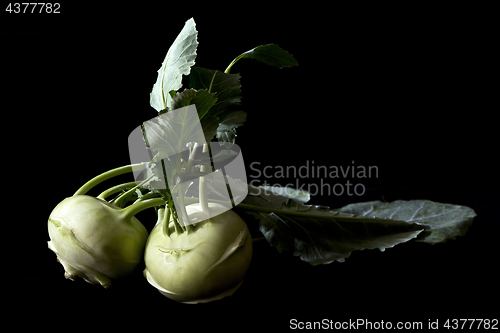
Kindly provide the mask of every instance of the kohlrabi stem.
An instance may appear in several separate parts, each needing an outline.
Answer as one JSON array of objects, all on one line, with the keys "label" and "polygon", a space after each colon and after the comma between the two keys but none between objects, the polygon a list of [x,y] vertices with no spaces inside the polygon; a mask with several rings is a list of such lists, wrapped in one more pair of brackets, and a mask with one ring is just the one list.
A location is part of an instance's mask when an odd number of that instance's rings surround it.
[{"label": "kohlrabi stem", "polygon": [[[201,176],[200,178],[199,176],[199,201],[202,211],[205,215],[210,216],[209,213],[209,208],[207,198],[207,181],[205,176]],[[203,174],[208,172],[208,166],[204,164],[200,166],[200,170]],[[204,153],[208,152],[208,145],[204,143],[203,150]]]},{"label": "kohlrabi stem", "polygon": [[141,197],[137,199],[134,203],[142,201],[156,197],[162,196],[158,193],[154,192],[148,192]]},{"label": "kohlrabi stem", "polygon": [[163,233],[165,237],[169,237],[170,236],[169,227],[171,212],[171,211],[168,207],[166,210],[166,213],[164,213],[164,217],[162,223],[163,223],[162,228]]},{"label": "kohlrabi stem", "polygon": [[116,198],[115,197],[114,202],[118,207],[122,207],[125,199],[132,194],[140,187],[147,182],[153,177],[154,177],[154,174],[152,174],[144,180],[142,181],[138,184],[127,191]]},{"label": "kohlrabi stem", "polygon": [[124,166],[110,170],[99,175],[90,180],[77,190],[74,194],[74,196],[79,195],[83,195],[87,193],[91,189],[101,183],[111,178],[127,173],[135,171],[143,170],[145,167],[145,165],[141,163],[137,164]]},{"label": "kohlrabi stem", "polygon": [[165,205],[166,203],[163,199],[159,198],[154,198],[135,203],[127,207],[122,209],[119,213],[127,219],[130,219],[131,217],[144,210],[153,207]]},{"label": "kohlrabi stem", "polygon": [[229,66],[225,69],[224,73],[229,74],[232,67],[236,62],[242,58],[244,54],[243,54],[239,56],[232,61]]},{"label": "kohlrabi stem", "polygon": [[130,182],[114,186],[104,191],[100,194],[96,197],[104,200],[108,197],[123,190],[129,189],[137,185],[138,184],[134,181],[135,182]]},{"label": "kohlrabi stem", "polygon": [[191,151],[189,156],[188,161],[185,168],[186,170],[186,172],[190,172],[194,161],[194,158],[196,154],[196,150],[198,146],[198,143],[194,143],[194,144]]},{"label": "kohlrabi stem", "polygon": [[180,234],[184,232],[184,230],[179,223],[178,218],[177,219],[175,215],[173,217],[172,215],[172,220],[174,223],[175,232],[178,234]]},{"label": "kohlrabi stem", "polygon": [[[188,228],[186,227],[190,224],[190,220],[188,215],[186,209],[184,202],[184,187],[182,182],[181,181],[178,185],[177,195],[178,197],[178,205],[181,210],[181,219],[183,226],[183,227]],[[177,159],[176,164],[176,169],[178,170],[182,169],[180,167],[180,159]]]}]

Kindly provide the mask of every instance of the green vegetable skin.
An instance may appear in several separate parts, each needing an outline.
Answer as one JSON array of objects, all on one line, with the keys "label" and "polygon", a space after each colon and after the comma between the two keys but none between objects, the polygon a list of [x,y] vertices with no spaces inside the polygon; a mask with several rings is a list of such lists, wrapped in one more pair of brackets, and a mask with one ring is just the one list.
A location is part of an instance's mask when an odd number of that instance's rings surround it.
[{"label": "green vegetable skin", "polygon": [[99,283],[106,287],[111,285],[113,279],[120,278],[128,275],[136,269],[142,258],[144,248],[148,235],[146,228],[136,218],[121,214],[122,210],[110,203],[87,195],[78,195],[67,198],[57,205],[50,215],[48,223],[48,231],[51,239],[48,243],[49,248],[56,253],[58,261],[64,266],[66,277],[72,279],[76,277],[80,277],[93,284]]},{"label": "green vegetable skin", "polygon": [[166,236],[162,231],[164,222],[157,224],[151,233],[148,240],[145,253],[146,268],[144,274],[151,285],[155,287],[164,295],[179,302],[188,303],[199,303],[213,301],[232,294],[241,284],[251,261],[252,253],[252,240],[246,224],[237,214],[218,204],[210,203],[209,208],[211,215],[223,213],[207,220],[199,204],[186,206],[190,221],[199,221],[189,233],[176,233],[173,222],[169,220],[170,236]]}]

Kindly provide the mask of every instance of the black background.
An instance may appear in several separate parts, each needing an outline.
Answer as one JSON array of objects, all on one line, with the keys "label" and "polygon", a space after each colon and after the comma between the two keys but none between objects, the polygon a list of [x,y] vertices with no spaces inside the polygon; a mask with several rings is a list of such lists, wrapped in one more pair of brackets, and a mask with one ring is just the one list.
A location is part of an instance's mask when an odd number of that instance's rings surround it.
[{"label": "black background", "polygon": [[[256,15],[247,6],[225,11],[209,6],[205,11],[193,11],[188,4],[154,6],[136,4],[118,7],[86,4],[62,5],[60,15],[2,14],[2,82],[5,198],[4,205],[2,279],[6,317],[22,326],[62,328],[119,329],[137,325],[143,329],[181,324],[187,329],[195,327],[288,329],[292,317],[300,321],[366,319],[381,321],[418,320],[427,325],[428,319],[467,318],[498,318],[498,248],[498,136],[496,132],[498,104],[494,98],[491,28],[488,8],[352,7],[262,8]],[[350,181],[362,182],[367,189],[363,196],[314,196],[310,202],[337,207],[354,202],[374,200],[424,199],[470,206],[478,215],[466,236],[444,244],[402,244],[391,250],[354,252],[345,262],[313,267],[290,254],[281,254],[265,244],[256,244],[252,264],[242,287],[231,298],[205,305],[181,305],[162,297],[139,273],[107,290],[78,281],[64,280],[63,269],[47,246],[46,221],[52,209],[90,178],[109,169],[129,163],[127,137],[141,123],[156,116],[156,111],[149,106],[149,94],[168,48],[189,18],[194,16],[199,33],[196,66],[222,70],[239,54],[260,44],[276,43],[294,55],[300,66],[280,70],[249,60],[240,61],[232,70],[242,75],[242,109],[248,113],[247,122],[237,132],[248,174],[252,161],[271,166],[299,166],[314,160],[315,165],[377,165],[379,172],[377,178]],[[139,219],[150,229],[154,224],[154,217],[143,212]],[[269,180],[284,185],[296,179]],[[316,179],[301,180],[301,184],[320,182]]]}]

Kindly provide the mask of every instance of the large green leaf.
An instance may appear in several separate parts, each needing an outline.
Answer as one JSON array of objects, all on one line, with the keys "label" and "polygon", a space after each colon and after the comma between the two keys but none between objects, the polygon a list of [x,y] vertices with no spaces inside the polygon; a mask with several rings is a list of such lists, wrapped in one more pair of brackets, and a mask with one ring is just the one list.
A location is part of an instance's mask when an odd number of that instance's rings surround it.
[{"label": "large green leaf", "polygon": [[174,110],[180,108],[188,106],[194,104],[196,107],[199,119],[203,119],[214,105],[216,103],[217,99],[214,93],[210,93],[205,89],[200,90],[190,89],[186,89],[181,92],[175,94],[172,104]]},{"label": "large green leaf", "polygon": [[196,51],[198,44],[197,37],[197,33],[194,20],[192,18],[186,22],[184,27],[169,49],[160,69],[158,71],[158,77],[150,95],[150,105],[158,111],[163,110],[167,108],[172,109],[172,98],[169,92],[175,91],[182,87],[182,75],[188,75],[196,57]]},{"label": "large green leaf", "polygon": [[210,115],[218,117],[222,121],[239,106],[242,97],[240,80],[241,76],[238,74],[227,74],[220,71],[196,67],[193,67],[190,76],[190,80],[189,84],[191,89],[206,89],[211,93],[215,93],[217,98],[217,102],[213,107]]},{"label": "large green leaf", "polygon": [[427,200],[414,200],[408,201],[398,200],[393,202],[386,202],[376,201],[361,203],[356,203],[343,207],[338,211],[365,217],[381,218],[399,220],[417,224],[427,228],[417,240],[433,244],[443,242],[464,235],[476,214],[473,209],[463,206],[435,202]]},{"label": "large green leaf", "polygon": [[211,110],[218,99],[215,94],[210,92],[206,89],[197,90],[195,89],[186,89],[179,93],[176,93],[173,99],[173,109],[176,109],[194,104],[196,107],[198,115],[205,137],[205,142],[210,142],[216,133],[220,122],[218,118],[213,116]]},{"label": "large green leaf", "polygon": [[[280,251],[290,251],[296,256],[313,265],[326,264],[336,261],[343,262],[353,251],[367,249],[379,249],[383,251],[396,245],[414,239],[425,228],[415,224],[397,220],[360,217],[323,206],[307,205],[305,203],[292,198],[297,197],[302,198],[304,194],[293,192],[289,198],[285,191],[277,194],[272,191],[260,189],[257,195],[249,195],[238,207],[244,210],[253,211],[259,214],[260,222],[260,229],[270,245],[274,246]],[[249,193],[257,193],[254,187]]]},{"label": "large green leaf", "polygon": [[219,125],[216,130],[218,140],[222,143],[227,142],[234,143],[235,133],[236,128],[242,125],[246,119],[246,113],[237,109],[240,107],[241,95],[240,74],[228,74],[215,70],[211,70],[197,67],[193,67],[190,76],[190,87],[193,89],[206,89],[217,96],[217,101],[210,111],[210,115],[219,119]]},{"label": "large green leaf", "polygon": [[338,209],[333,209],[323,206],[308,205],[303,201],[308,197],[299,191],[283,191],[271,187],[257,188],[249,185],[249,194],[237,208],[241,209],[242,213],[249,212],[260,219],[260,229],[269,243],[280,251],[287,250],[313,265],[330,263],[336,260],[342,262],[352,251],[377,248],[383,251],[398,244],[414,239],[432,243],[443,242],[465,233],[475,214],[473,210],[467,207],[433,202],[425,200],[399,201],[384,203],[378,201],[354,204]]},{"label": "large green leaf", "polygon": [[270,244],[281,250],[287,250],[292,251],[294,255],[313,265],[326,264],[336,261],[343,262],[354,250],[377,249],[383,251],[396,245],[413,239],[423,230],[419,227],[396,220],[366,219],[336,215],[328,216],[311,212],[311,216],[303,216],[299,213],[293,215],[280,212],[267,214],[261,213],[260,229]]}]

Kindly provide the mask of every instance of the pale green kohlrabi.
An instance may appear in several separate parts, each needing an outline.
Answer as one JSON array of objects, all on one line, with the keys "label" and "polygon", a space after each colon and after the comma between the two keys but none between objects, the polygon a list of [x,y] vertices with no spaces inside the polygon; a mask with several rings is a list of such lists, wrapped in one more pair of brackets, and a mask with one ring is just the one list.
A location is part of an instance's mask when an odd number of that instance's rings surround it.
[{"label": "pale green kohlrabi", "polygon": [[67,198],[57,205],[49,217],[48,226],[49,235],[51,239],[48,243],[49,248],[56,253],[58,261],[64,266],[66,278],[73,279],[78,276],[90,283],[95,284],[99,283],[105,287],[110,286],[113,279],[124,277],[134,271],[142,259],[145,245],[148,235],[146,228],[134,217],[124,213],[125,211],[112,204],[100,199],[85,195],[78,195]]},{"label": "pale green kohlrabi", "polygon": [[170,231],[166,234],[162,231],[164,222],[159,222],[152,231],[148,239],[145,252],[145,261],[146,267],[144,274],[149,282],[168,298],[184,303],[202,303],[217,300],[230,295],[240,286],[250,264],[252,253],[252,240],[245,222],[234,212],[221,205],[214,203],[209,203],[209,210],[212,217],[208,219],[199,204],[190,205],[186,207],[189,218],[193,224],[191,232],[176,233],[173,221],[169,222]]}]

